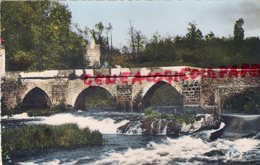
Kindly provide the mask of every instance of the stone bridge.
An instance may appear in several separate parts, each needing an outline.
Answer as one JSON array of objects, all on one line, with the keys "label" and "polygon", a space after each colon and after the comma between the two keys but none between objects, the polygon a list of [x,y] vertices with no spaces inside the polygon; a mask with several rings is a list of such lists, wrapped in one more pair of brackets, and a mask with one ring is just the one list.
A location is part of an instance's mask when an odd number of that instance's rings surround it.
[{"label": "stone bridge", "polygon": [[248,70],[237,69],[237,73],[230,69],[227,72],[220,69],[207,69],[182,66],[180,67],[162,67],[140,68],[115,68],[93,69],[59,70],[52,70],[37,72],[6,72],[2,78],[1,90],[2,100],[1,98],[2,106],[8,109],[12,109],[26,101],[32,104],[36,104],[44,106],[54,107],[62,103],[71,108],[84,108],[83,102],[85,95],[85,91],[91,88],[101,88],[107,91],[116,99],[117,107],[126,110],[130,110],[134,107],[144,107],[149,106],[149,102],[155,90],[165,83],[169,85],[178,92],[182,99],[184,109],[198,109],[212,112],[213,113],[220,113],[221,106],[225,100],[239,93],[242,93],[251,88],[255,88],[259,91],[260,83],[260,77],[259,68],[252,72]]}]

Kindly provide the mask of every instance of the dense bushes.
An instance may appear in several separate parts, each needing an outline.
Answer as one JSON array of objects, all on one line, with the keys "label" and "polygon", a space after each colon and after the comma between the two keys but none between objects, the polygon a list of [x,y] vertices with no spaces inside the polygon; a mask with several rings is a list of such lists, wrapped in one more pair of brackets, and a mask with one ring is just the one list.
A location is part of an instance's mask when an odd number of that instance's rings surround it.
[{"label": "dense bushes", "polygon": [[7,70],[36,70],[57,69],[84,68],[86,65],[84,59],[85,49],[87,41],[79,34],[71,30],[72,23],[71,22],[71,12],[68,7],[62,3],[57,2],[45,1],[6,1],[1,4],[1,36],[6,40],[6,64]]},{"label": "dense bushes", "polygon": [[174,120],[178,123],[184,123],[188,124],[189,123],[193,123],[198,120],[199,120],[199,116],[198,118],[195,114],[190,113],[176,114],[162,114],[158,112],[152,108],[151,107],[147,107],[149,108],[146,108],[144,112],[146,120],[147,119],[169,119]]},{"label": "dense bushes", "polygon": [[162,116],[162,114],[154,110],[153,108],[149,107],[147,108],[146,108],[144,112],[145,116],[145,118],[152,119],[157,118],[161,118]]},{"label": "dense bushes", "polygon": [[91,131],[87,128],[81,129],[75,124],[64,124],[59,126],[39,125],[25,125],[21,127],[17,128],[4,129],[2,132],[2,155],[3,160],[8,160],[6,159],[11,158],[14,156],[21,155],[24,153],[29,153],[35,150],[40,150],[52,148],[67,148],[80,147],[88,145],[101,145],[103,142],[102,134],[98,131]]}]

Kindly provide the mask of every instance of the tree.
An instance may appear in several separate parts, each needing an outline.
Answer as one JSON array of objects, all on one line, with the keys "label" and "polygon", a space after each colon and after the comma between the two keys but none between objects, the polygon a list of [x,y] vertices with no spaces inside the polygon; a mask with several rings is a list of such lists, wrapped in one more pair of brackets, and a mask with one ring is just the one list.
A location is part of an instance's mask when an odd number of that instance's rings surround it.
[{"label": "tree", "polygon": [[31,66],[33,61],[32,60],[34,55],[30,52],[25,52],[21,50],[20,50],[16,52],[14,56],[15,58],[16,67],[21,68],[21,70],[25,70],[30,66]]},{"label": "tree", "polygon": [[211,30],[210,33],[205,36],[206,40],[211,40],[215,38],[215,35]]},{"label": "tree", "polygon": [[135,41],[134,43],[136,46],[135,45],[136,49],[136,54],[137,62],[140,63],[140,54],[143,49],[144,49],[145,43],[145,37],[140,30],[136,30],[138,31],[135,31]]},{"label": "tree", "polygon": [[138,63],[140,63],[140,54],[143,49],[144,49],[145,45],[145,41],[146,37],[144,35],[141,31],[134,28],[130,19],[130,26],[128,34],[129,34],[130,38],[129,44],[130,46],[132,57],[136,60],[137,60]]},{"label": "tree", "polygon": [[239,19],[235,22],[234,29],[234,40],[243,40],[244,38],[244,28],[243,30],[244,20],[241,18]]},{"label": "tree", "polygon": [[190,22],[189,25],[190,27],[187,28],[188,32],[186,35],[186,38],[191,41],[193,42],[197,40],[201,40],[203,38],[202,31],[201,33],[200,29],[197,29],[196,24],[197,23]]},{"label": "tree", "polygon": [[132,56],[135,56],[136,51],[135,44],[135,30],[132,24],[132,22],[130,19],[129,23],[130,21],[130,26],[128,34],[130,35],[130,47]]},{"label": "tree", "polygon": [[159,50],[159,42],[161,41],[161,37],[159,33],[157,32],[155,33],[154,33],[151,40],[150,41],[152,49],[152,52],[154,57],[158,56]]},{"label": "tree", "polygon": [[[110,22],[106,28],[105,27],[107,38],[107,49],[108,53],[107,51],[108,57],[108,59],[107,59],[109,62],[110,64],[111,60],[111,55],[113,50],[112,43],[112,30],[113,28],[111,23]],[[110,45],[109,42],[109,33],[110,35]]]},{"label": "tree", "polygon": [[102,22],[98,22],[100,23],[95,24],[96,32],[95,30],[95,35],[98,35],[96,36],[95,36],[97,41],[97,42],[101,43],[104,42],[103,37],[103,31],[105,28]]},{"label": "tree", "polygon": [[86,43],[82,36],[75,33],[70,30],[71,20],[71,13],[66,5],[61,4],[57,2],[43,1],[5,1],[1,3],[1,12],[2,16],[1,23],[2,26],[1,35],[6,41],[6,50],[7,70],[32,70],[55,69],[82,68],[84,64],[85,45]]},{"label": "tree", "polygon": [[189,26],[187,29],[188,31],[185,38],[184,42],[182,42],[183,48],[181,52],[181,60],[185,63],[196,63],[199,61],[199,57],[200,55],[199,51],[202,47],[202,42],[201,42],[203,37],[202,33],[199,28],[198,30],[195,22],[191,22],[190,21]]},{"label": "tree", "polygon": [[126,55],[127,54],[129,53],[128,47],[124,45],[122,48],[122,54]]},{"label": "tree", "polygon": [[[109,23],[107,27],[105,27],[107,38],[108,47],[111,51],[112,49],[112,33],[113,27],[111,23]],[[110,47],[109,44],[109,33],[110,35]]]}]

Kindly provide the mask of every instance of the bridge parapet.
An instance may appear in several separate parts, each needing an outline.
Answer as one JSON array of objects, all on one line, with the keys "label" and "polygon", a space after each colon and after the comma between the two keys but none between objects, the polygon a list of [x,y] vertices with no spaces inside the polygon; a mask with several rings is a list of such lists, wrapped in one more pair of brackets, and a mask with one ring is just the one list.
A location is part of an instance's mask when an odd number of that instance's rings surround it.
[{"label": "bridge parapet", "polygon": [[[189,68],[186,66],[180,66],[176,67],[172,66],[174,67],[160,67],[140,68],[111,68],[91,69],[84,69],[64,70],[56,70],[36,71],[32,72],[14,71],[5,72],[7,73],[7,77],[9,77],[13,75],[20,75],[21,78],[42,78],[69,77],[69,75],[74,74],[76,75],[74,76],[81,76],[85,74],[89,74],[91,76],[95,76],[99,74],[106,76],[112,75],[121,76],[123,72],[124,73],[129,73],[130,78],[131,77],[135,76],[136,73],[140,71],[141,75],[146,75],[150,73],[152,74],[159,73],[163,75],[165,71],[171,71],[173,75],[175,71],[176,72],[180,72],[183,68]],[[191,68],[195,68],[193,67],[188,67]]]}]

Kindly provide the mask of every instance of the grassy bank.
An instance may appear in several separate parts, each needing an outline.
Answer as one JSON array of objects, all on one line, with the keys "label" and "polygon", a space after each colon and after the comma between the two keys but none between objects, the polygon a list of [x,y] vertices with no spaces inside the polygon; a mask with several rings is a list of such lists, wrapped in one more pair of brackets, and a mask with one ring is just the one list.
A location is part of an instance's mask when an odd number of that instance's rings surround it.
[{"label": "grassy bank", "polygon": [[198,117],[194,114],[190,113],[178,114],[162,114],[153,109],[154,108],[148,107],[144,112],[146,120],[147,119],[170,119],[174,120],[179,123],[183,123],[185,122],[186,124],[190,123],[194,123],[196,121],[200,119],[200,117]]},{"label": "grassy bank", "polygon": [[88,145],[101,145],[103,142],[102,134],[98,131],[91,131],[87,128],[81,129],[75,124],[64,124],[59,126],[41,125],[26,125],[18,128],[14,128],[8,129],[2,131],[2,159],[5,161],[14,157],[21,156],[25,153],[44,150],[44,149],[59,148],[71,148],[80,147]]}]

